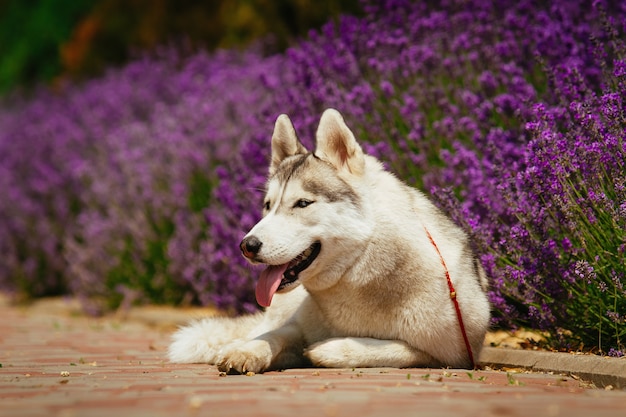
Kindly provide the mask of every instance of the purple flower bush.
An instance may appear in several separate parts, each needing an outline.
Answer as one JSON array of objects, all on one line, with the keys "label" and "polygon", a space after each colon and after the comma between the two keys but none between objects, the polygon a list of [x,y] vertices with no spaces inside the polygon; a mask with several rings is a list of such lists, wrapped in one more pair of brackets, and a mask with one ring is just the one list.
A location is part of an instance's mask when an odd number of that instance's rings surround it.
[{"label": "purple flower bush", "polygon": [[246,52],[225,51],[182,58],[169,48],[160,56],[142,59],[94,81],[66,87],[60,95],[43,91],[28,99],[5,99],[0,112],[0,189],[7,198],[0,201],[0,286],[33,296],[60,293],[76,294],[94,311],[135,302],[195,303],[240,311],[254,311],[253,286],[258,272],[239,256],[238,241],[259,218],[273,123],[279,113],[289,113],[304,144],[311,147],[320,113],[327,107],[339,108],[364,146],[408,182],[430,192],[435,201],[474,237],[475,249],[490,276],[495,325],[507,327],[522,325],[549,331],[555,347],[595,347],[616,356],[624,350],[626,307],[624,252],[626,243],[625,104],[626,50],[620,40],[625,32],[626,7],[611,2],[558,0],[545,4],[528,0],[492,2],[450,0],[438,3],[391,0],[363,3],[365,18],[343,17],[337,25],[330,23],[281,55],[266,57],[252,49]]},{"label": "purple flower bush", "polygon": [[270,93],[259,81],[260,74],[275,71],[276,59],[263,59],[256,53],[223,52],[212,56],[201,54],[185,61],[169,49],[162,56],[138,61],[82,86],[71,86],[61,95],[45,92],[28,101],[5,102],[0,140],[2,189],[7,197],[0,202],[0,243],[3,255],[0,261],[0,281],[5,288],[35,296],[72,292],[85,299],[85,305],[94,312],[139,298],[155,302],[214,302],[224,308],[250,297],[251,277],[248,271],[232,282],[212,272],[223,237],[213,239],[210,234],[222,231],[219,221],[207,228],[207,209],[213,200],[212,190],[219,180],[218,166],[227,163],[238,150],[239,144],[253,133],[250,109],[263,107]]},{"label": "purple flower bush", "polygon": [[[585,51],[575,59],[546,64],[547,91],[525,107],[530,113],[518,119],[524,123],[516,131],[509,129],[501,131],[522,140],[510,151],[506,140],[498,139],[487,148],[461,146],[456,152],[445,155],[446,165],[442,174],[457,182],[446,190],[436,184],[433,190],[439,201],[474,237],[484,265],[492,279],[491,300],[495,311],[494,320],[506,326],[522,324],[549,331],[554,345],[559,347],[592,349],[603,353],[624,351],[626,292],[623,286],[626,270],[624,254],[626,245],[626,148],[625,66],[626,49],[616,28],[625,26],[623,12],[618,19],[608,19],[601,8],[593,10],[597,26],[589,26]],[[579,29],[583,26],[577,19],[571,19]]]}]

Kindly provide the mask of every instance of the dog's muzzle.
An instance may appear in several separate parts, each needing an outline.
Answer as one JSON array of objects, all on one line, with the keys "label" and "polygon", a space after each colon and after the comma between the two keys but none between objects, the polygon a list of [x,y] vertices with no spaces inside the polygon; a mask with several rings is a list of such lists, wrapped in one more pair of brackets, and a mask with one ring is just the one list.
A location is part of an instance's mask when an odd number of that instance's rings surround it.
[{"label": "dog's muzzle", "polygon": [[240,249],[245,257],[252,260],[257,256],[261,248],[262,243],[259,239],[252,235],[253,236],[248,236],[244,238],[240,244]]}]

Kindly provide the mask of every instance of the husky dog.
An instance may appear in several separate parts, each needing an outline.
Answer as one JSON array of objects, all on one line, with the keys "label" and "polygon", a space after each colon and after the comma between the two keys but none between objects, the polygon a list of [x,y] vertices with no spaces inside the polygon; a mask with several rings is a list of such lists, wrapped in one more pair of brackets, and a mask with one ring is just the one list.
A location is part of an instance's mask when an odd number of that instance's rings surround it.
[{"label": "husky dog", "polygon": [[486,275],[470,248],[466,234],[441,212],[420,192],[410,187],[385,170],[377,159],[365,154],[338,111],[329,108],[323,113],[316,135],[316,149],[311,153],[302,145],[288,116],[280,115],[276,122],[271,144],[271,161],[262,218],[244,238],[240,245],[243,255],[253,263],[267,264],[255,287],[258,304],[267,308],[264,312],[236,318],[206,318],[193,322],[175,333],[169,351],[170,361],[180,363],[210,363],[225,372],[242,373],[307,366],[336,367],[469,367],[473,365],[472,353],[477,359],[489,324],[490,309],[486,294]]}]

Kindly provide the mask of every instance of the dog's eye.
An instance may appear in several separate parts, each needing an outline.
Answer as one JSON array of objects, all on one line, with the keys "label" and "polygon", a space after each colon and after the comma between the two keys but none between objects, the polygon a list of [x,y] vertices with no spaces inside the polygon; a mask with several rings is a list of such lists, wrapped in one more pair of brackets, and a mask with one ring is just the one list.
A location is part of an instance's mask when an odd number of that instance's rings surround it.
[{"label": "dog's eye", "polygon": [[304,199],[300,199],[294,204],[294,208],[304,208],[308,206],[313,203],[312,201]]},{"label": "dog's eye", "polygon": [[266,201],[263,206],[263,209],[267,211],[270,209],[270,202],[268,201]]}]

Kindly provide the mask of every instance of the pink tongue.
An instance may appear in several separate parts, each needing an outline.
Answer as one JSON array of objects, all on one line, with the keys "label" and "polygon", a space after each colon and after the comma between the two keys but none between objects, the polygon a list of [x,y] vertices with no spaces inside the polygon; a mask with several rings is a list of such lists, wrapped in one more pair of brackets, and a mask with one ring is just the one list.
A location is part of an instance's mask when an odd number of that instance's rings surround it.
[{"label": "pink tongue", "polygon": [[273,266],[273,265],[267,267],[261,274],[256,287],[256,297],[258,304],[264,307],[269,307],[274,294],[280,285],[282,277],[288,266],[288,262],[287,264]]}]

